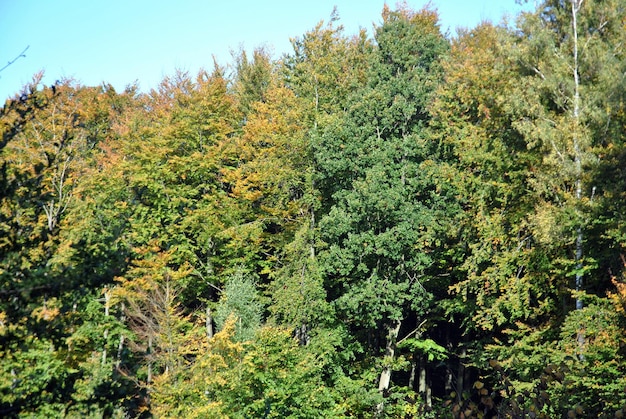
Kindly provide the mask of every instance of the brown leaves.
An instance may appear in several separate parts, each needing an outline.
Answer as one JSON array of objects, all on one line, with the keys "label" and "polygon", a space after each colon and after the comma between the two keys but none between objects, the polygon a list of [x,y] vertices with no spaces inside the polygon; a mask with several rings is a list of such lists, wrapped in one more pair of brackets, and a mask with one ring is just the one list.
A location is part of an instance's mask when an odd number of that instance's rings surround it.
[{"label": "brown leaves", "polygon": [[[626,282],[619,279],[613,275],[611,275],[611,282],[615,288],[615,292],[609,291],[607,293],[608,297],[613,303],[617,311],[623,314],[626,310]],[[623,265],[626,269],[626,258],[623,253],[620,256]]]}]

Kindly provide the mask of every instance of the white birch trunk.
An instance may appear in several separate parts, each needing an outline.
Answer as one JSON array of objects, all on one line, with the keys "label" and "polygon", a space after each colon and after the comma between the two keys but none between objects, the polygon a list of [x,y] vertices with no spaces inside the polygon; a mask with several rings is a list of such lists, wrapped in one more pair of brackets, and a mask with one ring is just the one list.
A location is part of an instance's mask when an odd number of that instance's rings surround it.
[{"label": "white birch trunk", "polygon": [[[104,342],[103,347],[101,364],[105,366],[107,355],[107,349],[106,349],[108,337],[109,330],[105,329],[103,334]],[[104,295],[105,307],[105,318],[108,318],[110,314],[110,302],[111,294],[109,290],[105,289]]]},{"label": "white birch trunk", "polygon": [[[379,391],[383,396],[389,388],[392,372],[392,364],[395,356],[396,344],[401,325],[401,320],[392,321],[392,324],[388,326],[388,333],[387,338],[385,359],[386,363],[383,367],[379,381]],[[379,417],[381,415],[385,404],[382,401],[377,407],[377,413]]]},{"label": "white birch trunk", "polygon": [[205,324],[207,337],[209,340],[212,339],[213,335],[214,335],[213,324],[212,312],[209,306],[207,306],[206,311],[206,317]]},{"label": "white birch trunk", "polygon": [[[575,124],[575,130],[573,134],[573,141],[576,176],[575,183],[577,201],[582,200],[582,162],[579,133],[577,132],[580,122],[580,95],[578,34],[577,15],[582,5],[583,0],[571,0],[572,25],[573,35],[573,72],[574,86],[573,111],[573,116]],[[576,264],[575,287],[575,291],[582,291],[583,287],[582,261],[583,253],[583,235],[582,226],[578,225],[575,246],[575,258]],[[586,338],[582,329],[577,332],[577,341],[580,351],[579,357],[582,361],[584,357],[582,352]],[[579,295],[576,296],[576,310],[581,310],[583,307],[583,302]]]}]

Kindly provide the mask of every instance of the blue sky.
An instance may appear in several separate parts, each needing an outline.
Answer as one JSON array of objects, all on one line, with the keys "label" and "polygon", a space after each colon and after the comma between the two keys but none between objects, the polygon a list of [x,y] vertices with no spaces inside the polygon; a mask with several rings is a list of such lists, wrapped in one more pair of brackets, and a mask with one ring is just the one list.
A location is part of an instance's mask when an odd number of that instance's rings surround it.
[{"label": "blue sky", "polygon": [[[127,85],[137,81],[142,91],[148,91],[177,69],[195,73],[202,67],[212,69],[214,55],[221,66],[231,63],[231,52],[241,46],[249,51],[260,45],[269,46],[277,57],[290,51],[290,38],[301,36],[319,21],[328,19],[335,5],[347,34],[356,33],[360,27],[368,29],[379,22],[385,0],[317,0],[313,1],[187,0],[0,0],[0,68],[29,46],[26,55],[0,73],[0,103],[20,91],[36,72],[45,70],[44,84],[51,84],[62,78],[73,78],[85,85],[98,85],[105,81],[121,91]],[[504,14],[514,15],[522,8],[512,0],[431,0],[440,13],[442,28],[453,33],[457,26],[472,27],[482,20],[499,21]],[[409,6],[417,10],[426,4],[427,0],[408,0]],[[394,0],[386,2],[392,6],[396,4]]]}]

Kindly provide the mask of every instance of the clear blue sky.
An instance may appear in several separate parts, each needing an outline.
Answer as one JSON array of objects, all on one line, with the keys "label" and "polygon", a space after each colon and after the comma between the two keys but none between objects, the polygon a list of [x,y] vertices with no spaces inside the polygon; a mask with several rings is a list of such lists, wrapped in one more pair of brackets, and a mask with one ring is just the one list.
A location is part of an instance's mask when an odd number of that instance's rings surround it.
[{"label": "clear blue sky", "polygon": [[[309,1],[193,0],[0,0],[0,68],[29,46],[25,59],[21,58],[0,73],[0,107],[6,98],[15,95],[40,69],[45,71],[44,84],[51,84],[62,78],[73,78],[85,85],[98,85],[104,82],[111,83],[118,91],[137,80],[142,91],[156,87],[163,77],[179,69],[195,73],[202,67],[211,69],[214,55],[222,66],[231,63],[230,51],[242,46],[249,51],[260,45],[271,47],[276,57],[290,51],[290,38],[301,36],[319,21],[328,19],[335,5],[347,34],[356,33],[361,26],[369,30],[379,22],[385,0],[313,0]],[[439,10],[443,29],[454,33],[456,26],[472,27],[482,20],[488,19],[498,23],[504,14],[514,15],[522,8],[512,0],[432,0],[431,4]],[[409,6],[417,10],[426,4],[427,0],[408,0]],[[392,7],[397,3],[393,0],[387,3]]]}]

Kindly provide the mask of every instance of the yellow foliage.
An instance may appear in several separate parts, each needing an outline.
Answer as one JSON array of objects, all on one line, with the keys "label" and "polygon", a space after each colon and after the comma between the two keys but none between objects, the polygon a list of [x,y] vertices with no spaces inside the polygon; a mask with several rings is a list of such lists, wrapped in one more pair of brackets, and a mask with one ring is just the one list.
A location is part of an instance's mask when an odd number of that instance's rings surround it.
[{"label": "yellow foliage", "polygon": [[535,237],[542,243],[546,243],[548,244],[554,241],[555,237],[557,237],[559,233],[559,226],[557,210],[552,203],[545,203],[542,205],[538,205],[533,220],[535,231]]},{"label": "yellow foliage", "polygon": [[[615,287],[615,292],[607,292],[609,298],[613,304],[615,308],[618,313],[626,313],[626,283],[621,280],[618,280],[614,275],[610,278],[612,283]],[[622,262],[626,269],[626,259],[623,254],[619,256],[621,256]]]},{"label": "yellow foliage", "polygon": [[0,313],[0,336],[4,335],[7,329],[8,323],[7,316],[5,312],[3,311],[1,312]]},{"label": "yellow foliage", "polygon": [[44,304],[42,307],[38,307],[33,310],[31,314],[32,317],[40,321],[51,321],[55,319],[60,313],[59,303],[56,298],[52,298],[44,302]]},{"label": "yellow foliage", "polygon": [[194,360],[189,362],[188,368],[162,374],[156,377],[151,385],[152,413],[157,417],[214,418],[228,418],[221,401],[212,399],[212,389],[220,389],[233,385],[229,378],[240,362],[244,349],[242,344],[233,340],[237,318],[231,316],[227,320],[223,328],[210,339],[206,338],[200,327],[197,327],[187,335],[178,352],[194,355]]}]

